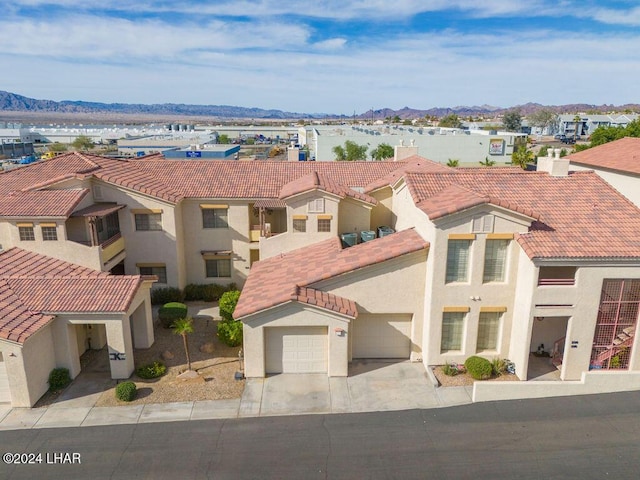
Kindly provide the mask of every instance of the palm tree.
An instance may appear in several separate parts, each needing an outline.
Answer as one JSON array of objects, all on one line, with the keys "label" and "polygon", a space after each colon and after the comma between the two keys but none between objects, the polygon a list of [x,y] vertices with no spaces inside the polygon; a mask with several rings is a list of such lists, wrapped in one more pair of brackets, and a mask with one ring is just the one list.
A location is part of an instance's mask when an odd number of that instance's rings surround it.
[{"label": "palm tree", "polygon": [[188,370],[191,370],[191,366],[187,335],[194,332],[193,321],[191,318],[187,317],[187,318],[178,319],[174,321],[171,327],[174,333],[182,336],[187,360]]},{"label": "palm tree", "polygon": [[450,167],[454,168],[459,166],[459,160],[457,159],[453,159],[449,158],[446,164],[449,168]]}]

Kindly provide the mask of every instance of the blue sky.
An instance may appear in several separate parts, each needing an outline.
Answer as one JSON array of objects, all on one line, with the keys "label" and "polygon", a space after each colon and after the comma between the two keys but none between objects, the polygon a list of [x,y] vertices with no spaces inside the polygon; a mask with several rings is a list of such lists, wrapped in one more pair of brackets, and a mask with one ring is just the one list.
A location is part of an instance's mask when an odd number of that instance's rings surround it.
[{"label": "blue sky", "polygon": [[188,1],[182,0],[0,0],[0,89],[40,99],[133,103],[223,104],[311,113],[357,114],[372,108],[422,108],[486,104],[505,107],[533,101],[545,104],[583,103],[606,104],[640,103],[637,87],[640,76],[640,3],[636,0],[317,0],[313,1],[253,0]]}]

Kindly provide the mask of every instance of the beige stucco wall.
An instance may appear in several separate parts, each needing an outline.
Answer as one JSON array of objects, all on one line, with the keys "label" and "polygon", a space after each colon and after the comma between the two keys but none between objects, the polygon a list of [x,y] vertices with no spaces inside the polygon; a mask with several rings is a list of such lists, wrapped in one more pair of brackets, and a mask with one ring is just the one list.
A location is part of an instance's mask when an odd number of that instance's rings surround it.
[{"label": "beige stucco wall", "polygon": [[354,271],[337,277],[313,284],[311,287],[352,300],[356,303],[359,313],[382,314],[413,314],[411,338],[411,360],[417,361],[422,358],[423,325],[424,313],[423,293],[425,289],[425,264],[427,251],[423,250],[387,261],[379,264]]},{"label": "beige stucco wall", "polygon": [[[265,328],[275,327],[328,326],[328,376],[348,376],[348,355],[350,319],[325,310],[314,308],[295,302],[291,302],[254,316],[246,317],[244,321],[243,332],[243,350],[245,354],[245,377],[265,377]],[[342,328],[346,333],[338,337],[334,332],[334,328]]]},{"label": "beige stucco wall", "polygon": [[53,350],[53,340],[50,325],[44,327],[34,334],[22,345],[0,339],[0,346],[6,366],[11,394],[11,406],[16,407],[32,407],[37,401],[48,389],[48,377],[52,369],[56,367],[55,356]]},{"label": "beige stucco wall", "polygon": [[371,212],[371,217],[369,229],[376,231],[379,226],[394,226],[396,223],[396,216],[393,212],[392,208],[393,202],[393,193],[391,187],[386,187],[369,194],[378,201],[378,204],[374,206]]},{"label": "beige stucco wall", "polygon": [[360,234],[361,231],[370,230],[371,218],[371,207],[359,202],[346,198],[340,201],[339,206],[338,231],[339,234],[346,233],[356,233]]},{"label": "beige stucco wall", "polygon": [[[481,206],[448,216],[438,221],[434,236],[430,238],[431,244],[430,253],[433,257],[432,271],[428,274],[431,285],[430,299],[427,314],[430,318],[429,335],[425,340],[426,364],[435,365],[451,362],[462,362],[468,357],[476,354],[489,358],[508,356],[515,297],[515,289],[518,273],[518,257],[520,248],[515,240],[511,240],[508,252],[506,273],[504,282],[483,283],[484,256],[487,233],[477,233],[471,245],[468,282],[445,284],[448,242],[450,234],[470,234],[472,230],[472,221],[475,216],[493,214],[495,218],[493,233],[510,234],[521,231],[527,231],[527,219],[490,206]],[[460,351],[440,353],[443,311],[445,307],[468,307],[469,311],[466,315],[463,331],[462,349]],[[498,348],[494,351],[476,352],[479,316],[482,307],[506,307],[506,311],[502,314]]]}]

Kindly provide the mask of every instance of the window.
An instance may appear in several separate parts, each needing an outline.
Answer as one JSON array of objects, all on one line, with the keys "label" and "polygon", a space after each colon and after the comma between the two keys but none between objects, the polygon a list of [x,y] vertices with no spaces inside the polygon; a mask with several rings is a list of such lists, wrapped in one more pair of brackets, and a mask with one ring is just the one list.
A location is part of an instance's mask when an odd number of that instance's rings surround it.
[{"label": "window", "polygon": [[167,284],[167,279],[166,266],[138,266],[140,275],[154,275],[158,277],[158,283],[163,284]]},{"label": "window", "polygon": [[96,218],[95,222],[98,241],[99,244],[102,244],[116,235],[120,233],[119,220],[118,212],[114,212],[104,217],[100,217]]},{"label": "window", "polygon": [[203,208],[202,211],[203,224],[203,228],[211,229],[218,228],[228,228],[228,209],[224,208],[217,209],[211,208]]},{"label": "window", "polygon": [[137,231],[157,231],[162,230],[162,215],[159,213],[153,213],[145,214],[135,213],[135,226]]},{"label": "window", "polygon": [[35,241],[35,237],[34,230],[33,226],[19,226],[19,237],[21,241]]},{"label": "window", "polygon": [[446,271],[446,283],[457,282],[466,282],[468,279],[468,269],[471,240],[448,240],[448,247]]},{"label": "window", "polygon": [[476,233],[489,233],[493,232],[494,224],[494,215],[482,215],[484,216],[474,217],[472,225],[472,231]]},{"label": "window", "polygon": [[302,233],[306,232],[306,219],[295,219],[294,217],[293,222],[293,231],[298,233]]},{"label": "window", "polygon": [[477,343],[477,352],[488,350],[494,351],[497,350],[497,345],[500,322],[501,317],[501,313],[497,312],[480,312],[479,321]]},{"label": "window", "polygon": [[483,282],[505,282],[506,261],[508,248],[510,241],[502,239],[487,239],[485,247],[484,269]]},{"label": "window", "polygon": [[311,213],[323,213],[324,211],[324,198],[316,198],[318,199],[313,199],[308,202],[308,212]]},{"label": "window", "polygon": [[443,316],[441,344],[441,354],[450,351],[462,351],[462,341],[465,313],[463,312],[444,312]]},{"label": "window", "polygon": [[55,226],[41,226],[43,240],[46,241],[56,241],[58,240],[57,235],[57,230]]},{"label": "window", "polygon": [[208,278],[231,277],[231,261],[230,257],[225,259],[205,259],[206,273],[206,277]]},{"label": "window", "polygon": [[320,232],[330,232],[331,230],[331,219],[320,219],[320,217],[317,221],[317,231]]}]

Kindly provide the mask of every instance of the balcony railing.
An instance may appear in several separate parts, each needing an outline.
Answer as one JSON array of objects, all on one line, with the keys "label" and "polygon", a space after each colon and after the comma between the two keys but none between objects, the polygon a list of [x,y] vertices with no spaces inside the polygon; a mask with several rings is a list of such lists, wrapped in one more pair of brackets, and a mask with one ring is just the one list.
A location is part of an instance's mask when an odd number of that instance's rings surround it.
[{"label": "balcony railing", "polygon": [[540,278],[538,281],[538,286],[571,286],[575,285],[575,278]]}]

